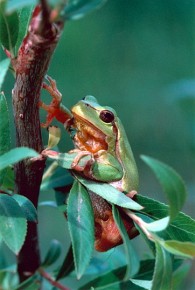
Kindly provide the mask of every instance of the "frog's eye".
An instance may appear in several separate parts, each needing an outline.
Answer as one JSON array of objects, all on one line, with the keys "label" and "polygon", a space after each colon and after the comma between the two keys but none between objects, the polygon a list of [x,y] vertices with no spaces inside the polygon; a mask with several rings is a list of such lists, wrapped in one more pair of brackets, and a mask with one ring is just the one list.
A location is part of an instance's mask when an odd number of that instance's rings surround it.
[{"label": "frog's eye", "polygon": [[107,110],[103,110],[101,111],[99,116],[102,121],[106,123],[110,123],[113,122],[114,118],[114,115],[111,111]]}]

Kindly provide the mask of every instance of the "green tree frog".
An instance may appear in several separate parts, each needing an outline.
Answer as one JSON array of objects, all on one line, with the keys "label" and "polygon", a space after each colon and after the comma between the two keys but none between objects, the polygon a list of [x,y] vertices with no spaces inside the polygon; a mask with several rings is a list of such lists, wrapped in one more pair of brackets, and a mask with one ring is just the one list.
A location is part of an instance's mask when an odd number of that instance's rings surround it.
[{"label": "green tree frog", "polygon": [[[44,83],[43,86],[52,96],[52,101],[49,106],[40,101],[40,106],[47,111],[47,116],[46,123],[41,127],[48,127],[54,118],[64,124],[65,128],[71,135],[75,148],[68,153],[77,153],[71,165],[71,169],[85,177],[96,181],[107,182],[122,192],[127,193],[131,198],[136,193],[138,186],[138,173],[134,157],[123,126],[114,109],[106,106],[101,106],[93,96],[87,96],[72,107],[71,111],[61,104],[62,95],[57,89],[55,81],[49,77],[47,78],[51,85]],[[114,222],[110,205],[102,198],[91,192],[91,197],[94,210],[96,238],[95,247],[97,251],[104,251],[122,242],[119,232]],[[130,237],[134,236],[136,232],[132,222],[128,220],[128,222],[124,216],[123,221]],[[79,162],[85,156],[89,157],[84,165],[81,166]]]}]

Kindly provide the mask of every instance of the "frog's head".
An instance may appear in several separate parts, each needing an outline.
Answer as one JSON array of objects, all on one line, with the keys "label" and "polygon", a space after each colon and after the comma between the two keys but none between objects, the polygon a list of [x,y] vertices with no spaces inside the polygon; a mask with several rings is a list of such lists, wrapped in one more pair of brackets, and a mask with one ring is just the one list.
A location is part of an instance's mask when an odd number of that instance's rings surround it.
[{"label": "frog's head", "polygon": [[74,129],[76,129],[76,133],[74,137],[75,146],[80,149],[89,151],[94,153],[100,150],[107,150],[108,152],[115,151],[116,142],[117,138],[117,128],[116,123],[118,118],[117,118],[116,113],[112,108],[108,107],[101,106],[93,96],[87,96],[82,100],[80,101],[72,108],[72,112],[74,120]]},{"label": "frog's head", "polygon": [[72,113],[73,113],[75,119],[83,122],[83,124],[88,125],[92,127],[96,130],[100,131],[104,134],[106,138],[113,138],[113,133],[114,135],[113,128],[115,123],[117,119],[116,111],[109,107],[105,106],[101,106],[97,101],[95,97],[91,96],[86,96],[83,100],[79,101],[72,109]]}]

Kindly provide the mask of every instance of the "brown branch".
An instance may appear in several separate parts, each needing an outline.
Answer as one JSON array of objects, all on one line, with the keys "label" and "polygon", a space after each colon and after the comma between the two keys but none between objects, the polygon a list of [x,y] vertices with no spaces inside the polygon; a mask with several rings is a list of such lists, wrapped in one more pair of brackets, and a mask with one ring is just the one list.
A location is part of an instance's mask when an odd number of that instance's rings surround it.
[{"label": "brown branch", "polygon": [[64,286],[60,283],[52,278],[48,273],[41,268],[40,267],[39,272],[43,278],[44,277],[47,281],[48,280],[50,284],[57,288],[61,290],[69,290],[68,288]]},{"label": "brown branch", "polygon": [[[19,50],[17,59],[12,59],[12,63],[15,71],[16,76],[15,85],[12,93],[13,101],[13,107],[16,131],[16,147],[25,146],[35,149],[38,153],[43,150],[43,146],[40,127],[39,112],[38,104],[44,76],[46,74],[50,60],[57,44],[63,27],[63,22],[49,23],[50,11],[45,0],[41,0],[42,6],[38,5],[35,9],[29,27],[28,34],[24,39]],[[25,196],[32,201],[37,209],[40,186],[45,165],[45,159],[32,162],[25,160],[19,163],[15,167],[16,192]],[[40,257],[38,240],[37,225],[36,223],[29,222],[27,236],[24,244],[18,256],[18,271],[21,281],[25,280],[35,272],[40,267]]]}]

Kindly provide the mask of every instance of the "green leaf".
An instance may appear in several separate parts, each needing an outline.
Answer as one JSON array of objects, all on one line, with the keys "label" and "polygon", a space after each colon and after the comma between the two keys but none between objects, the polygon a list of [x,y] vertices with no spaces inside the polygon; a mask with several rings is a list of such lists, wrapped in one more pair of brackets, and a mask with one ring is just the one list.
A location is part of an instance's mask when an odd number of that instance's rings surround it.
[{"label": "green leaf", "polygon": [[191,264],[185,264],[183,263],[179,268],[174,271],[173,276],[172,285],[172,289],[177,290],[181,289],[185,289],[185,284],[184,286],[186,276],[187,276],[190,270],[191,266]]},{"label": "green leaf", "polygon": [[6,9],[7,13],[11,13],[19,9],[22,9],[23,7],[35,5],[38,2],[35,0],[16,0],[18,1],[14,0],[8,0],[7,2]]},{"label": "green leaf", "polygon": [[136,285],[130,281],[122,282],[119,281],[111,284],[108,284],[108,285],[95,288],[91,288],[91,289],[98,290],[119,290],[123,289],[138,290],[147,290],[147,289],[140,286]]},{"label": "green leaf", "polygon": [[[33,2],[29,0],[29,5],[32,5],[30,6],[24,7],[18,12],[19,18],[19,29],[17,41],[16,46],[16,51],[17,53],[20,46],[21,45],[23,40],[27,33],[28,29],[32,14],[34,7],[30,2]],[[14,5],[15,3],[16,5],[15,9],[16,8],[17,9],[19,8],[18,4],[20,3],[17,3],[22,1],[12,1]],[[8,3],[8,7],[10,2],[10,0]],[[27,3],[28,1],[23,1],[26,3]],[[36,1],[32,1],[34,2]]]},{"label": "green leaf", "polygon": [[[183,213],[179,213],[175,220],[170,223],[166,230],[160,233],[159,235],[165,239],[171,239],[181,241],[185,241],[194,242],[195,244],[195,220],[188,216]],[[141,211],[149,217],[155,220],[160,219],[168,215],[168,206],[162,203],[147,197],[138,194],[135,196],[135,200],[139,202],[139,203],[145,208]]]},{"label": "green leaf", "polygon": [[49,133],[49,138],[48,142],[47,149],[49,149],[53,148],[57,146],[60,140],[61,136],[61,129],[58,127],[54,126],[50,126],[48,129]]},{"label": "green leaf", "polygon": [[[4,81],[4,79],[9,68],[10,63],[10,59],[8,58],[5,59],[0,62],[0,73],[1,71],[0,76],[0,90],[1,92],[1,88]],[[6,97],[3,96],[5,95],[1,96],[1,99]]]},{"label": "green leaf", "polygon": [[56,190],[55,193],[55,197],[58,209],[62,212],[65,213],[67,212],[67,201],[68,195],[67,193],[69,193],[72,186],[70,184],[70,188],[68,185],[67,191],[65,194],[64,189],[65,189],[64,187],[63,192],[59,191]]},{"label": "green leaf", "polygon": [[37,274],[35,274],[23,282],[13,289],[14,290],[39,290],[40,288],[40,276]]},{"label": "green leaf", "polygon": [[23,212],[17,202],[10,196],[8,196],[3,194],[1,195],[0,196],[0,234],[7,245],[15,254],[18,254],[24,242],[26,234],[27,228],[27,221],[25,217]]},{"label": "green leaf", "polygon": [[[2,177],[3,181],[1,186],[2,188],[2,189],[6,190],[10,190],[12,193],[14,190],[15,183],[14,172],[13,167],[7,167],[7,168],[2,171],[1,170],[0,176],[0,180]],[[2,172],[4,172],[5,170],[5,175],[2,174]]]},{"label": "green leaf", "polygon": [[72,247],[71,245],[70,247],[67,254],[66,255],[64,260],[59,270],[57,270],[56,280],[57,280],[61,279],[65,277],[71,272],[74,270],[74,263]]},{"label": "green leaf", "polygon": [[9,119],[8,108],[6,99],[3,93],[0,93],[0,114],[1,118],[0,127],[0,155],[4,154],[6,152],[10,149],[10,134]]},{"label": "green leaf", "polygon": [[24,196],[17,194],[13,194],[12,197],[19,205],[25,216],[28,221],[37,222],[37,212],[35,207],[31,201],[27,198]]},{"label": "green leaf", "polygon": [[50,246],[49,250],[48,251],[42,264],[43,267],[47,267],[51,265],[60,257],[62,250],[61,244],[56,240],[52,240]]},{"label": "green leaf", "polygon": [[41,185],[41,190],[48,190],[53,189],[59,187],[63,187],[69,184],[73,183],[73,178],[69,172],[58,166],[58,167],[52,175],[47,178],[44,179]]},{"label": "green leaf", "polygon": [[151,290],[166,290],[171,289],[172,275],[172,260],[171,255],[167,252],[156,242],[156,259],[154,273],[153,277],[152,286]]},{"label": "green leaf", "polygon": [[4,276],[1,278],[3,278],[1,282],[0,280],[1,289],[7,290],[12,289],[14,289],[15,285],[17,285],[18,281],[18,278],[16,274],[16,271],[5,271],[2,276]]},{"label": "green leaf", "polygon": [[158,232],[163,230],[166,229],[169,223],[169,219],[170,221],[169,217],[165,217],[165,218],[160,219],[156,221],[150,222],[152,223],[147,224],[146,228],[150,231],[154,232]]},{"label": "green leaf", "polygon": [[152,281],[144,280],[130,279],[130,281],[136,285],[137,285],[144,288],[145,289],[149,289],[150,290],[152,285]]},{"label": "green leaf", "polygon": [[127,262],[127,270],[125,274],[124,280],[127,281],[131,277],[137,273],[139,269],[139,259],[133,247],[128,235],[125,227],[123,223],[118,210],[116,207],[117,206],[112,205],[112,211],[114,219],[115,222],[120,232],[121,236],[123,240]]},{"label": "green leaf", "polygon": [[185,202],[187,194],[186,189],[184,183],[182,179],[172,168],[161,162],[150,157],[144,156],[142,156],[142,158],[149,167],[153,170],[163,189],[166,195],[169,202],[169,211],[170,219],[172,220],[177,216],[179,212],[182,208]]},{"label": "green leaf", "polygon": [[0,170],[1,170],[22,160],[23,159],[33,157],[38,157],[39,155],[35,150],[25,147],[17,147],[19,148],[15,148],[4,154],[0,156]]},{"label": "green leaf", "polygon": [[[102,275],[98,275],[98,277],[92,280],[86,284],[79,288],[79,290],[94,289],[107,289],[105,290],[111,289],[109,290],[116,289],[111,287],[114,285],[119,288],[115,288],[117,289],[131,289],[129,290],[136,289],[144,289],[146,288],[141,288],[132,283],[131,284],[121,283],[120,285],[116,282],[122,281],[126,271],[126,266],[122,266],[122,267],[112,270],[107,273]],[[154,270],[155,260],[153,259],[148,259],[140,261],[140,267],[139,272],[132,278],[134,279],[142,281],[152,280]],[[179,259],[175,259],[173,267],[176,271],[181,265],[183,261],[183,260]]]},{"label": "green leaf", "polygon": [[75,266],[78,280],[82,276],[85,270],[89,263],[94,247],[94,221],[93,210],[88,192],[86,190],[81,184],[75,181],[69,195],[67,206],[68,224],[72,243]]},{"label": "green leaf", "polygon": [[162,248],[163,247],[169,252],[175,255],[184,256],[182,257],[189,258],[194,258],[195,256],[195,243],[185,242],[181,242],[173,240],[168,240],[164,241],[162,240],[158,242],[161,244]]},{"label": "green leaf", "polygon": [[50,200],[46,200],[46,201],[39,202],[39,206],[46,206],[54,208],[57,208],[57,206],[56,202],[51,200],[50,202]]},{"label": "green leaf", "polygon": [[[0,93],[0,115],[1,119],[0,126],[0,156],[6,152],[10,149],[10,132],[9,121],[9,117],[7,103],[5,97],[3,93]],[[7,171],[7,169],[3,169],[5,170],[0,171],[0,185],[2,184]]]},{"label": "green leaf", "polygon": [[[95,289],[98,287],[105,286],[103,285],[107,286],[110,284],[116,283],[118,281],[124,280],[123,279],[126,272],[126,266],[122,266],[122,267],[115,269],[107,273],[100,276],[100,274],[98,277],[84,285],[79,289],[81,290],[92,289],[89,287],[94,287]],[[155,261],[152,259],[148,259],[146,260],[140,261],[140,266],[139,271],[135,276],[134,278],[137,279],[147,280],[151,280],[152,278],[154,267]]]},{"label": "green leaf", "polygon": [[0,24],[1,30],[0,37],[0,41],[3,46],[14,55],[14,48],[17,41],[19,28],[19,21],[17,12],[13,12],[12,14],[7,14],[4,8],[4,5],[1,5],[0,8]]},{"label": "green leaf", "polygon": [[88,13],[89,13],[98,8],[99,8],[105,4],[107,0],[69,0],[67,5],[65,7],[65,18],[69,20],[75,20],[79,19],[83,17]]},{"label": "green leaf", "polygon": [[133,200],[125,195],[125,194],[119,191],[114,187],[110,185],[107,183],[96,182],[89,180],[83,178],[77,175],[76,178],[89,190],[97,194],[108,201],[109,202],[119,206],[122,207],[134,210],[139,210],[143,209],[143,207]]}]

